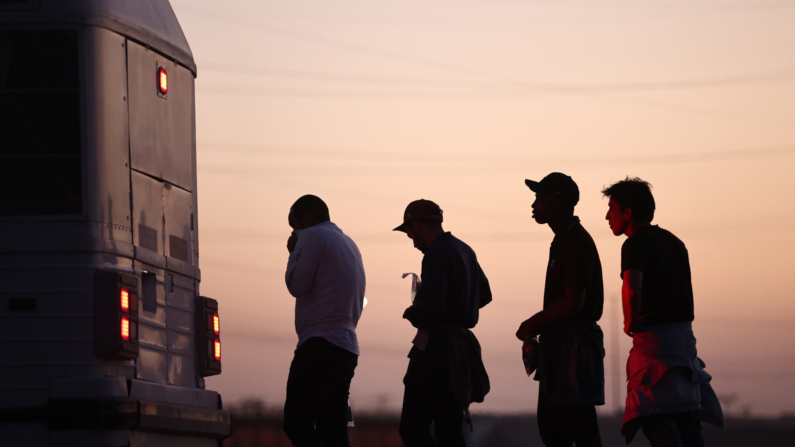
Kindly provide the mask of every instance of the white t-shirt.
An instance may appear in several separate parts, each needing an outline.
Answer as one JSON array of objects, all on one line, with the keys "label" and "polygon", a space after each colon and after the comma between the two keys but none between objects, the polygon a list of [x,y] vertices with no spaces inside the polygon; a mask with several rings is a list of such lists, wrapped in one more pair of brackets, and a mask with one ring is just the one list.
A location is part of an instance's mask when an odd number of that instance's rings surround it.
[{"label": "white t-shirt", "polygon": [[362,311],[366,281],[361,255],[355,243],[332,222],[325,222],[296,232],[298,239],[295,249],[290,255],[285,278],[289,292],[296,298],[295,317],[295,325],[299,340],[298,347],[307,339],[314,336],[321,336],[334,344],[358,355],[359,351],[355,330]]}]

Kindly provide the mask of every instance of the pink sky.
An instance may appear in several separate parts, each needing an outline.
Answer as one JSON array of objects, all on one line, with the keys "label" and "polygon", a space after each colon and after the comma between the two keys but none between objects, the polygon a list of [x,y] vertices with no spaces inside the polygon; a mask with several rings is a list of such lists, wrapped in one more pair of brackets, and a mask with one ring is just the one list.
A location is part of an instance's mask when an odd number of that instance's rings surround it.
[{"label": "pink sky", "polygon": [[230,402],[250,396],[281,404],[294,344],[293,300],[284,288],[288,209],[295,199],[308,192],[322,197],[330,207],[332,220],[358,243],[366,265],[368,302],[358,328],[362,354],[352,386],[353,410],[375,407],[383,395],[389,408],[398,410],[413,328],[400,316],[409,302],[410,283],[399,274],[420,269],[421,255],[402,234],[391,232],[409,201],[420,198],[435,200],[445,210],[445,227],[472,246],[492,284],[495,301],[483,310],[477,328],[493,390],[477,411],[534,411],[537,384],[525,377],[514,332],[520,322],[540,309],[551,231],[531,220],[532,195],[523,182],[558,170],[574,177],[582,196],[576,212],[597,243],[604,271],[606,306],[601,324],[606,335],[607,410],[615,409],[613,386],[616,371],[623,391],[625,358],[631,341],[621,334],[617,350],[611,342],[618,330],[620,239],[613,237],[604,219],[607,201],[598,193],[603,186],[630,174],[652,182],[658,207],[654,222],[680,236],[690,249],[696,305],[695,328],[699,349],[718,395],[739,395],[729,411],[771,415],[795,411],[795,330],[795,297],[787,279],[795,265],[795,175],[795,52],[795,2],[738,0],[691,2],[661,1],[452,1],[218,2],[172,1],[193,51],[199,71],[196,90],[202,294],[220,300],[225,373],[207,382]]}]

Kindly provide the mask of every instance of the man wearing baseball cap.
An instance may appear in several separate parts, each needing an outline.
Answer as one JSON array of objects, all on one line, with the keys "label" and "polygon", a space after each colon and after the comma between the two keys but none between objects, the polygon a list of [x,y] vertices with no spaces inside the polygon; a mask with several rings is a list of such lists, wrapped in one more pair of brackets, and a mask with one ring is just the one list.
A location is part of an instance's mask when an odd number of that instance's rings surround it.
[{"label": "man wearing baseball cap", "polygon": [[541,438],[546,446],[602,446],[596,416],[595,405],[604,405],[603,333],[597,323],[602,314],[604,297],[601,264],[595,243],[573,212],[579,200],[579,190],[572,178],[562,173],[551,173],[540,181],[525,180],[526,185],[536,194],[532,205],[533,217],[537,223],[548,225],[555,235],[551,245],[546,274],[543,309],[522,323],[515,335],[527,345],[533,344],[538,334],[538,369],[534,378],[539,384],[537,419]]},{"label": "man wearing baseball cap", "polygon": [[[403,314],[418,331],[409,354],[409,366],[404,379],[405,391],[399,431],[406,447],[447,446],[455,447],[466,446],[462,431],[464,418],[469,422],[468,409],[471,402],[482,402],[489,389],[488,377],[482,362],[478,341],[470,330],[478,323],[480,309],[492,300],[489,284],[477,260],[475,253],[468,245],[442,229],[443,213],[436,203],[424,199],[411,202],[404,212],[403,223],[393,230],[407,233],[416,248],[423,253],[421,283],[413,303]],[[435,439],[431,437],[429,430],[432,421],[434,425]]]}]

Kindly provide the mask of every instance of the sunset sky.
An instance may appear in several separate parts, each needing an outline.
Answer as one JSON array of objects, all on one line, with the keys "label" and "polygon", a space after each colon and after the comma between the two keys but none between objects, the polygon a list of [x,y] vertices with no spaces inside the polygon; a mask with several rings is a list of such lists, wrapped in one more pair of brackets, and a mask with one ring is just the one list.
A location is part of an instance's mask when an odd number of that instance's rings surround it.
[{"label": "sunset sky", "polygon": [[241,1],[172,0],[198,66],[196,93],[201,293],[219,300],[224,348],[223,374],[206,382],[230,403],[254,396],[276,406],[284,401],[287,374],[297,340],[293,324],[294,301],[284,285],[288,208],[300,195],[315,194],[327,201],[333,221],[358,244],[366,266],[368,303],[357,330],[362,353],[350,393],[354,412],[379,408],[399,410],[413,327],[400,316],[410,302],[410,281],[400,279],[401,273],[420,270],[421,255],[404,234],[392,232],[410,200],[433,199],[444,209],[445,228],[474,248],[495,294],[474,331],[481,342],[493,390],[473,411],[504,412],[535,411],[537,383],[526,377],[514,333],[520,323],[541,308],[544,276],[552,231],[530,219],[533,195],[523,183],[558,170],[574,177],[582,195],[576,213],[596,241],[603,265],[606,303],[601,325],[606,335],[607,412],[623,406],[624,364],[632,341],[620,332],[620,238],[613,237],[604,218],[608,202],[599,194],[603,186],[629,175],[651,181],[658,208],[654,222],[678,235],[689,248],[695,293],[697,346],[719,396],[735,396],[728,412],[775,416],[795,410],[795,294],[791,282],[795,259],[795,1],[740,0],[688,1],[637,0]]}]

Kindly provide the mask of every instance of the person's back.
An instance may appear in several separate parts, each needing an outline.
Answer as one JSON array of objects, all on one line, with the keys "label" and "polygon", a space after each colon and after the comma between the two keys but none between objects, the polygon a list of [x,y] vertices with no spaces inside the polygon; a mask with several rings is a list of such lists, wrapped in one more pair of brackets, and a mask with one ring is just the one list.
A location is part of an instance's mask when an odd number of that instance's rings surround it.
[{"label": "person's back", "polygon": [[355,243],[330,221],[328,207],[319,197],[307,195],[298,199],[289,211],[288,221],[293,231],[286,244],[290,254],[284,280],[290,293],[295,299],[295,325],[299,339],[288,377],[284,410],[283,430],[295,447],[349,446],[347,431],[347,406],[351,380],[358,362],[359,348],[355,330],[362,311],[365,288],[365,276],[361,256]]},{"label": "person's back", "polygon": [[410,320],[418,329],[430,329],[434,327],[447,324],[467,329],[474,328],[479,318],[479,309],[486,304],[483,300],[491,297],[490,290],[477,260],[475,252],[465,243],[448,232],[439,237],[425,253],[422,264],[422,286],[417,293]]},{"label": "person's back", "polygon": [[631,269],[643,272],[642,295],[639,329],[662,324],[689,322],[694,321],[694,301],[688,252],[683,242],[670,232],[655,225],[645,225],[637,229],[622,245],[622,273]]},{"label": "person's back", "polygon": [[[404,232],[424,255],[422,262],[422,282],[412,304],[403,315],[418,331],[409,354],[409,365],[403,381],[405,389],[399,429],[399,433],[406,447],[425,447],[429,446],[466,447],[461,427],[471,402],[482,402],[490,387],[476,336],[468,329],[477,325],[480,308],[491,302],[492,297],[488,281],[470,247],[442,228],[442,211],[437,204],[423,199],[410,203],[404,213],[403,223],[393,230]],[[435,440],[430,434],[429,426],[434,425]]]},{"label": "person's back", "polygon": [[628,178],[603,189],[603,194],[610,199],[606,218],[614,235],[628,237],[622,247],[621,276],[623,281],[622,300],[624,315],[624,332],[632,338],[633,346],[627,361],[627,396],[621,432],[629,444],[640,428],[653,447],[684,446],[704,446],[701,421],[724,428],[722,409],[715,393],[710,384],[711,376],[704,371],[705,364],[698,356],[691,322],[694,318],[692,285],[688,253],[684,243],[670,232],[651,224],[656,206],[649,183],[637,178]]},{"label": "person's back", "polygon": [[548,225],[554,235],[549,252],[544,290],[543,309],[522,323],[516,335],[524,343],[523,352],[530,352],[532,346],[537,346],[537,370],[534,378],[539,384],[536,416],[542,441],[548,446],[570,445],[575,444],[579,447],[600,447],[601,442],[595,406],[604,404],[603,334],[597,322],[602,316],[604,297],[602,270],[598,252],[592,238],[574,214],[575,207],[579,201],[579,188],[571,177],[561,173],[551,173],[539,182],[526,179],[525,184],[536,194],[532,207],[534,220],[539,224]]},{"label": "person's back", "polygon": [[[355,330],[361,313],[366,281],[361,255],[355,243],[332,222],[324,222],[314,226],[296,231],[299,241],[295,249],[295,261],[288,269],[288,288],[291,294],[296,297],[295,317],[296,331],[300,339],[314,332],[326,330]],[[307,269],[298,268],[301,263],[307,264]],[[307,275],[314,273],[310,279],[300,275]]]}]

